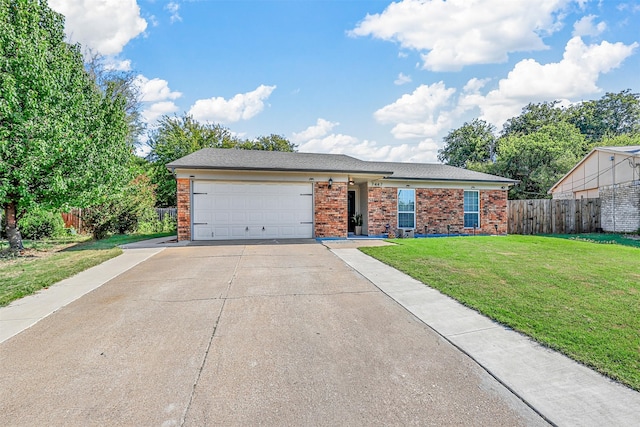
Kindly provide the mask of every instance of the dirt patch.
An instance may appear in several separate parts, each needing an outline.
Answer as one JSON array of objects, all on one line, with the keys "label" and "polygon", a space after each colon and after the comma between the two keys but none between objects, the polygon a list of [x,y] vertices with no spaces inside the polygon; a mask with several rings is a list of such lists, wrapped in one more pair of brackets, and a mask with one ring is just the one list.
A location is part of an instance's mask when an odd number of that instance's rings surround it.
[{"label": "dirt patch", "polygon": [[49,244],[38,247],[28,247],[17,253],[13,252],[7,248],[0,250],[0,268],[21,263],[27,261],[47,258],[63,250],[75,245],[75,243],[67,243],[65,244]]}]

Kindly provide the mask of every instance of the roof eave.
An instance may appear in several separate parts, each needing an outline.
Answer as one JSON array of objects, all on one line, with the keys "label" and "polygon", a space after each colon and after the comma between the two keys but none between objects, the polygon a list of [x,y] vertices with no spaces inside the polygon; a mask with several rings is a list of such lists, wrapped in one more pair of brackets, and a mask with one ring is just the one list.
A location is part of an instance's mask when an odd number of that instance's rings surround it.
[{"label": "roof eave", "polygon": [[476,182],[514,185],[520,182],[519,180],[511,180],[507,179],[503,180],[494,180],[472,179],[448,178],[431,178],[409,177],[392,176],[387,176],[383,179],[394,180],[404,180],[427,181],[434,181],[438,182],[442,181],[453,182]]},{"label": "roof eave", "polygon": [[234,166],[224,167],[216,167],[197,165],[187,165],[166,164],[167,169],[172,170],[182,169],[185,170],[198,170],[227,171],[238,171],[289,172],[297,172],[302,173],[306,172],[323,173],[365,174],[389,175],[393,173],[389,171],[367,170],[343,169],[301,168],[279,168],[257,167],[238,167]]}]

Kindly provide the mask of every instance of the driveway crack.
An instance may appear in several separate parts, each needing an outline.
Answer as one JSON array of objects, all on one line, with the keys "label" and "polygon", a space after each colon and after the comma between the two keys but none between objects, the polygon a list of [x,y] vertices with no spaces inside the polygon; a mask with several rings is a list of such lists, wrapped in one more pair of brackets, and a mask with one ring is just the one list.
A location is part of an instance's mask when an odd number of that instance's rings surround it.
[{"label": "driveway crack", "polygon": [[199,382],[210,352],[214,337],[215,337],[220,320],[225,307],[230,288],[237,275],[239,265],[245,252],[246,246],[244,246],[240,255],[237,260],[233,273],[225,291],[220,297],[222,304],[213,326],[213,328],[210,336],[200,365],[190,394],[189,399],[184,411],[180,422],[180,426],[184,426],[187,416],[192,405],[197,387]]}]

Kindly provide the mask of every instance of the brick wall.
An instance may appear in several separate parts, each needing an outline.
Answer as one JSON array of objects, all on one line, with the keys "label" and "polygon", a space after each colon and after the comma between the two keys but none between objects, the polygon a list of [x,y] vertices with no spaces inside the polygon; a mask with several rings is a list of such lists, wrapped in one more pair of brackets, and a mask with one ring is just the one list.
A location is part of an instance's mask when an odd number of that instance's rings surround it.
[{"label": "brick wall", "polygon": [[[446,234],[449,232],[453,234],[464,233],[464,202],[463,198],[464,190],[460,189],[416,189],[416,231],[420,234]],[[446,226],[450,226],[449,231]]]},{"label": "brick wall", "polygon": [[601,202],[601,226],[604,231],[609,232],[634,232],[640,229],[640,185],[631,183],[621,185],[600,187],[599,191]]},{"label": "brick wall", "polygon": [[397,188],[369,187],[367,192],[368,204],[368,222],[367,235],[383,235],[386,231],[386,224],[390,224],[390,230],[395,230],[397,226]]},{"label": "brick wall", "polygon": [[314,208],[315,230],[315,237],[347,237],[348,232],[347,215],[347,183],[333,183],[331,189],[328,188],[328,182],[316,182],[314,185]]},{"label": "brick wall", "polygon": [[[416,233],[421,234],[453,234],[470,233],[469,229],[464,229],[464,189],[421,189],[417,188],[416,193]],[[369,187],[368,192],[368,235],[380,235],[385,233],[385,225],[389,224],[392,231],[397,228],[397,188]],[[502,190],[482,190],[480,194],[480,226],[475,233],[490,234],[496,234],[496,224],[498,234],[507,234],[507,192]]]},{"label": "brick wall", "polygon": [[178,211],[177,224],[178,241],[187,240],[191,240],[191,231],[190,186],[190,180],[185,178],[179,178],[177,181],[177,207]]},{"label": "brick wall", "polygon": [[484,234],[506,234],[508,223],[508,192],[503,190],[486,190],[480,192],[480,219],[481,221],[480,232]]}]

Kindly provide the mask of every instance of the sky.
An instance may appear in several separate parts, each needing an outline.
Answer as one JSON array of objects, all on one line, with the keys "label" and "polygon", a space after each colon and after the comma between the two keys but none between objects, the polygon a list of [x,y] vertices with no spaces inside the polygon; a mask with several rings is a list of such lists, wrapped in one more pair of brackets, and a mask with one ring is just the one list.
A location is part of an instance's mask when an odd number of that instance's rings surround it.
[{"label": "sky", "polygon": [[446,134],[477,117],[493,124],[498,132],[506,120],[521,113],[526,104],[558,100],[567,105],[627,89],[640,93],[640,0],[399,0],[394,2],[374,0],[49,0],[49,6],[67,17],[65,29],[68,39],[104,56],[109,68],[135,72],[142,97],[142,114],[151,130],[161,116],[191,114],[197,121],[221,124],[242,138],[252,139],[262,135],[280,134],[296,144],[299,152],[349,154],[363,160],[435,163]]}]

